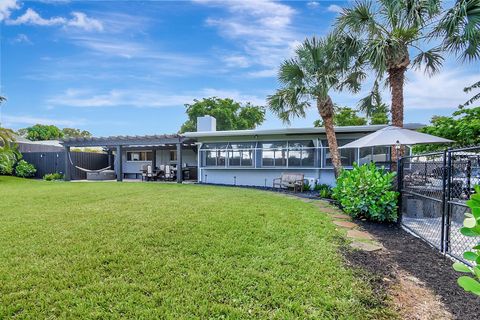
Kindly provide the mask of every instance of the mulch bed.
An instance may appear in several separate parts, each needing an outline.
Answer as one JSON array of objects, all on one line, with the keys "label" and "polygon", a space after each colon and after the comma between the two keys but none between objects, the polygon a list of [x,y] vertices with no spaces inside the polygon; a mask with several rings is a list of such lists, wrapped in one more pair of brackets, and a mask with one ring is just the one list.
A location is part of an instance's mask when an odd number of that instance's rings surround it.
[{"label": "mulch bed", "polygon": [[424,283],[427,288],[440,297],[446,308],[458,319],[480,319],[480,298],[464,291],[458,286],[457,281],[459,274],[452,269],[452,260],[445,257],[425,242],[408,233],[395,225],[378,224],[361,221],[355,221],[373,235],[382,243],[386,250],[371,252],[356,250],[346,250],[345,256],[349,263],[363,270],[368,274],[373,275],[370,280],[377,293],[385,292],[389,281],[395,279],[396,265]]}]

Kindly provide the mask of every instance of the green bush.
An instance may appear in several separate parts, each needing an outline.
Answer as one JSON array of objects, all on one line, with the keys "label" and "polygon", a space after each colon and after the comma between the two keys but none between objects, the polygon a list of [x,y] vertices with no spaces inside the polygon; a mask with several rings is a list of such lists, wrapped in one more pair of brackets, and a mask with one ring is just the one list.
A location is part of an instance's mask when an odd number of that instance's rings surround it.
[{"label": "green bush", "polygon": [[15,158],[9,157],[4,157],[0,158],[0,175],[12,175],[12,174],[14,170]]},{"label": "green bush", "polygon": [[319,192],[319,197],[329,199],[333,198],[332,197],[332,187],[327,184],[316,184],[314,189]]},{"label": "green bush", "polygon": [[52,181],[59,180],[63,180],[64,177],[63,174],[59,173],[52,173],[48,174],[45,174],[43,178],[46,181]]},{"label": "green bush", "polygon": [[385,172],[385,170],[376,167],[374,163],[359,166],[355,163],[352,170],[342,170],[337,180],[337,184],[333,189],[333,196],[340,204],[343,210],[348,214],[354,217],[361,218],[365,218],[372,221],[385,222],[393,222],[397,220],[397,199],[398,193],[392,190],[395,173]]},{"label": "green bush", "polygon": [[[473,262],[474,267],[470,268],[463,264],[458,262],[453,264],[453,268],[457,271],[471,274],[471,276],[463,276],[458,279],[458,283],[464,290],[480,296],[480,242],[475,246],[473,247],[471,251],[468,251],[463,254],[464,259]],[[480,237],[480,186],[476,185],[475,189],[476,193],[472,195],[467,204],[471,210],[471,213],[466,213],[466,218],[464,221],[464,227],[459,230],[464,235],[470,237]]]},{"label": "green bush", "polygon": [[31,164],[27,162],[24,160],[20,160],[17,164],[15,170],[15,175],[19,177],[23,177],[25,178],[34,176],[36,172],[36,168]]}]

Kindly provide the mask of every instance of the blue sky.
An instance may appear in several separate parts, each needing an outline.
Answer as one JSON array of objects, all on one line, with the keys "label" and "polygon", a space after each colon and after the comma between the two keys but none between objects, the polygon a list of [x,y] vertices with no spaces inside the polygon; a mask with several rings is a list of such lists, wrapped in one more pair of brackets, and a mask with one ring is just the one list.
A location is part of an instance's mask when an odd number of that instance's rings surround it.
[{"label": "blue sky", "polygon": [[[278,86],[275,76],[279,63],[292,55],[294,48],[306,37],[327,34],[340,6],[346,6],[348,2],[306,1],[277,2],[273,1],[215,1],[207,0],[185,1],[32,1],[0,0],[1,52],[1,94],[9,98],[2,108],[1,125],[16,129],[39,123],[87,129],[95,135],[175,133],[186,118],[184,104],[193,100],[211,96],[228,97],[264,106],[266,96],[273,93]],[[468,97],[461,88],[478,80],[479,64],[462,65],[452,58],[448,58],[441,73],[431,79],[419,71],[408,71],[405,91],[405,121],[427,123],[433,114],[449,114]],[[348,93],[333,94],[334,101],[342,105],[355,106],[361,96],[369,90],[368,81],[359,95],[354,96]],[[291,124],[295,127],[310,126],[318,116],[313,108],[304,119],[298,119]],[[262,128],[272,128],[285,126],[270,113]],[[384,100],[389,101],[389,93],[384,91]]]}]

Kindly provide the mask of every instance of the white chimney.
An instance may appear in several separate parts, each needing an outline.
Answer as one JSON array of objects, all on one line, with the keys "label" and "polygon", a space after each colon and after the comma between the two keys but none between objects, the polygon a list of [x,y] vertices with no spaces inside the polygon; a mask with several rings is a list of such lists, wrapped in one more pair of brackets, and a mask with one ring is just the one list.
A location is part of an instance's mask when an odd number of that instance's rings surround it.
[{"label": "white chimney", "polygon": [[197,132],[201,132],[216,131],[216,118],[208,115],[207,116],[199,117],[197,117]]}]

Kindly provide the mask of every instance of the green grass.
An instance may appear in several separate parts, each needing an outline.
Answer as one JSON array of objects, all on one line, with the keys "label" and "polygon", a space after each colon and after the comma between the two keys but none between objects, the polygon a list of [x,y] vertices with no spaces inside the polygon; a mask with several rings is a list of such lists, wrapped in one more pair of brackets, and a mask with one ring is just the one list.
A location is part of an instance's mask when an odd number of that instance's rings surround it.
[{"label": "green grass", "polygon": [[173,319],[254,319],[291,319],[295,318],[338,319],[352,319],[389,318],[390,311],[372,294],[371,288],[346,267],[338,251],[342,241],[330,220],[313,205],[275,194],[253,190],[210,186],[142,183],[73,183],[24,180],[0,176],[0,318],[39,319],[104,319],[109,318],[148,319],[160,318]]}]

